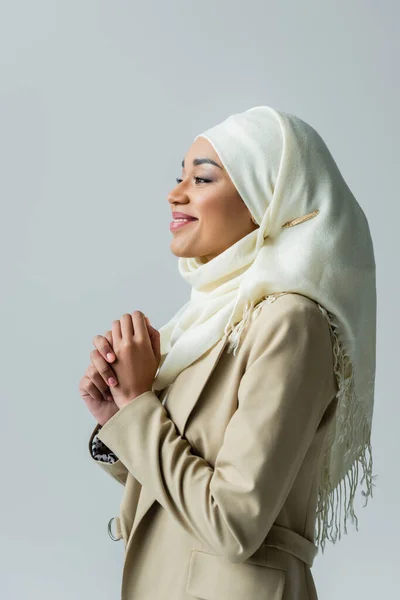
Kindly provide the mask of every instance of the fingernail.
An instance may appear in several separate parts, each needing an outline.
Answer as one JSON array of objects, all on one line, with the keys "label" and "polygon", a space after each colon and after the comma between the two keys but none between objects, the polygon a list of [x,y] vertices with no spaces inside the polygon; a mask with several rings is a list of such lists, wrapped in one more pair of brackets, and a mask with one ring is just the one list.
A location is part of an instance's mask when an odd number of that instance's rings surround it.
[{"label": "fingernail", "polygon": [[117,382],[116,381],[115,379],[111,377],[110,379],[109,377],[108,383],[109,385],[114,386],[115,386]]},{"label": "fingernail", "polygon": [[114,355],[111,353],[107,353],[106,358],[108,358],[106,359],[110,361],[114,359]]}]

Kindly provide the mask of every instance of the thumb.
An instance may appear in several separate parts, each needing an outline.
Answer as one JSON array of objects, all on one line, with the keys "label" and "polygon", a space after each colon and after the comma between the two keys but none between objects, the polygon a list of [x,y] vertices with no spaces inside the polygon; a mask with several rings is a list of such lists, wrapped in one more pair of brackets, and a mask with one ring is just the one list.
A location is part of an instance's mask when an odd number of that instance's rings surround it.
[{"label": "thumb", "polygon": [[145,316],[148,331],[152,346],[153,351],[155,355],[158,359],[159,360],[161,356],[160,347],[160,334],[158,330],[153,327],[152,326],[147,316]]}]

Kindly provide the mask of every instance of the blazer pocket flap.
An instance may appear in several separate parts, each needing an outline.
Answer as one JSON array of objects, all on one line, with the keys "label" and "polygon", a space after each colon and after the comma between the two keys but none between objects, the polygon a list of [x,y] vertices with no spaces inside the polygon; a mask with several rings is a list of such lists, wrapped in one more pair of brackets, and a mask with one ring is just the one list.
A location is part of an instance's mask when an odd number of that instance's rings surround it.
[{"label": "blazer pocket flap", "polygon": [[232,563],[223,557],[198,550],[192,550],[188,572],[186,590],[189,595],[204,600],[249,600],[253,598],[268,597],[269,600],[282,600],[285,583],[286,574],[285,570],[264,565],[259,565],[246,562]]}]

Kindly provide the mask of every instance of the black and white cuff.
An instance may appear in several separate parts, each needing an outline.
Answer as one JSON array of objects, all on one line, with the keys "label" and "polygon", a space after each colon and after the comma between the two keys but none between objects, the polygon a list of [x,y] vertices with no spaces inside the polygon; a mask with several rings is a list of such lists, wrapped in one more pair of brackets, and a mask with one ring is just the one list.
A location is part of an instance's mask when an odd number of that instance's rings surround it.
[{"label": "black and white cuff", "polygon": [[118,461],[118,457],[95,435],[93,438],[91,447],[92,449],[92,455],[94,459],[103,462],[114,463]]}]

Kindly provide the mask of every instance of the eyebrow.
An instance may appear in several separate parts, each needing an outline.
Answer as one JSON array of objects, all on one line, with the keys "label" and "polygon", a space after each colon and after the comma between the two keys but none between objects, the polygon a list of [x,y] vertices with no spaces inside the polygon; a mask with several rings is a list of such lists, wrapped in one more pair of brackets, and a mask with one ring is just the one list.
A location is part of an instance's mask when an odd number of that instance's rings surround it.
[{"label": "eyebrow", "polygon": [[[211,164],[220,168],[221,169],[223,168],[217,163],[213,160],[209,158],[196,158],[194,159],[193,160],[193,166],[197,166],[206,163]],[[182,168],[186,168],[184,166],[184,160],[182,160],[182,165],[181,163]]]}]

